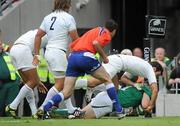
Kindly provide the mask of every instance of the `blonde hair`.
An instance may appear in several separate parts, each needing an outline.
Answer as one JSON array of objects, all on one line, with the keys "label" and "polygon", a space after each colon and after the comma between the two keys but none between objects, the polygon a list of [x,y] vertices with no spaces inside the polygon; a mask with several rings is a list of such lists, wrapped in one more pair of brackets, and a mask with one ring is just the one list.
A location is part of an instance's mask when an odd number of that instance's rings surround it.
[{"label": "blonde hair", "polygon": [[54,7],[53,12],[56,11],[60,11],[61,10],[65,11],[69,11],[69,9],[71,5],[71,0],[54,0]]}]

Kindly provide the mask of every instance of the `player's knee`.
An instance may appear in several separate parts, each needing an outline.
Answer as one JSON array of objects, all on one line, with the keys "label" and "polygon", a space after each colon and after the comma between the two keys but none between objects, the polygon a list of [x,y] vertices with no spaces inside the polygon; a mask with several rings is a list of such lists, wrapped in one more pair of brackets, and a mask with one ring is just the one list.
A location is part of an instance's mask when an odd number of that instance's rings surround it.
[{"label": "player's knee", "polygon": [[30,80],[25,83],[29,86],[29,87],[33,89],[34,88],[37,86],[39,82],[34,80]]},{"label": "player's knee", "polygon": [[57,90],[60,91],[63,89],[64,85],[63,84],[59,84],[55,83],[55,85],[54,85]]},{"label": "player's knee", "polygon": [[88,80],[88,87],[93,88],[97,86],[97,84],[90,80]]}]

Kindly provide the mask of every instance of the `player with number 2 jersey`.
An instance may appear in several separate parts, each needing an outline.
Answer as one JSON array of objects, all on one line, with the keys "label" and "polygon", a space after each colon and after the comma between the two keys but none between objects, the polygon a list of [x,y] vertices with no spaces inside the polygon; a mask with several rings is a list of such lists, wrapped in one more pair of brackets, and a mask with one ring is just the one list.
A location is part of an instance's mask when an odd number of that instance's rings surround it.
[{"label": "player with number 2 jersey", "polygon": [[[78,36],[76,28],[76,24],[74,18],[68,12],[71,6],[71,0],[54,0],[54,7],[53,12],[46,16],[45,17],[41,24],[39,29],[36,35],[35,42],[35,54],[33,62],[36,66],[39,62],[37,58],[39,54],[39,46],[41,42],[41,38],[46,34],[47,34],[48,42],[46,48],[45,54],[45,58],[47,61],[50,70],[53,74],[55,78],[55,86],[54,86],[50,89],[44,102],[41,107],[41,110],[43,107],[45,103],[53,96],[57,93],[62,90],[64,82],[66,67],[67,69],[67,62],[66,53],[68,46],[69,42],[75,40],[79,37]],[[68,109],[70,113],[73,113],[75,108],[71,105],[70,99],[66,101],[69,102],[66,104]]]}]

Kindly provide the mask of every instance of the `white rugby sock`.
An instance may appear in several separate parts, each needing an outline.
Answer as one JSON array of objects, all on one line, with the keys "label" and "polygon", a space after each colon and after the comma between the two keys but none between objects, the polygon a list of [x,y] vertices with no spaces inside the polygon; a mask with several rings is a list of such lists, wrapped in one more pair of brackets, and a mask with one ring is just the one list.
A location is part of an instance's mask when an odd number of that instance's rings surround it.
[{"label": "white rugby sock", "polygon": [[35,101],[35,96],[33,91],[31,88],[31,91],[27,93],[27,94],[26,98],[29,104],[32,114],[33,116],[37,111],[37,109]]},{"label": "white rugby sock", "polygon": [[51,100],[52,97],[58,93],[60,92],[54,87],[56,86],[53,86],[48,92],[45,99],[43,103],[40,107],[40,109],[44,110],[43,109],[44,105],[46,105],[46,103],[50,100]]},{"label": "white rugby sock", "polygon": [[67,110],[68,108],[68,113],[73,113],[76,108],[74,107],[73,106],[71,100],[71,98],[67,98],[69,99],[64,100],[64,102],[66,106]]},{"label": "white rugby sock", "polygon": [[31,92],[32,89],[27,85],[25,84],[20,90],[18,94],[11,104],[10,103],[10,108],[11,108],[16,110],[19,104],[26,96],[29,92]]},{"label": "white rugby sock", "polygon": [[[54,85],[48,92],[48,93],[43,103],[40,107],[40,109],[43,109],[44,105],[46,105],[46,103],[50,100],[51,100],[52,97],[58,93],[60,92],[55,88],[55,87]],[[68,99],[64,101],[65,105],[68,110],[69,113],[73,113],[76,108],[74,107],[73,106],[70,98],[68,98]]]},{"label": "white rugby sock", "polygon": [[86,79],[83,78],[81,79],[77,79],[75,85],[75,89],[86,88],[87,88],[87,79],[85,78]]}]

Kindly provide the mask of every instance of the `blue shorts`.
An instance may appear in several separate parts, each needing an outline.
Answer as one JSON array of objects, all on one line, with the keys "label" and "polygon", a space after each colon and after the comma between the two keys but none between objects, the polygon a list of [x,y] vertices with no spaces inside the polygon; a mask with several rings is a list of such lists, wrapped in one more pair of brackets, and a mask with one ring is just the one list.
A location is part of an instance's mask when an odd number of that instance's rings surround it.
[{"label": "blue shorts", "polygon": [[86,72],[86,74],[91,74],[95,71],[100,67],[101,67],[101,63],[96,59],[94,54],[89,52],[72,52],[68,58],[68,64],[66,72],[66,76],[74,76],[72,77],[84,76]]}]

